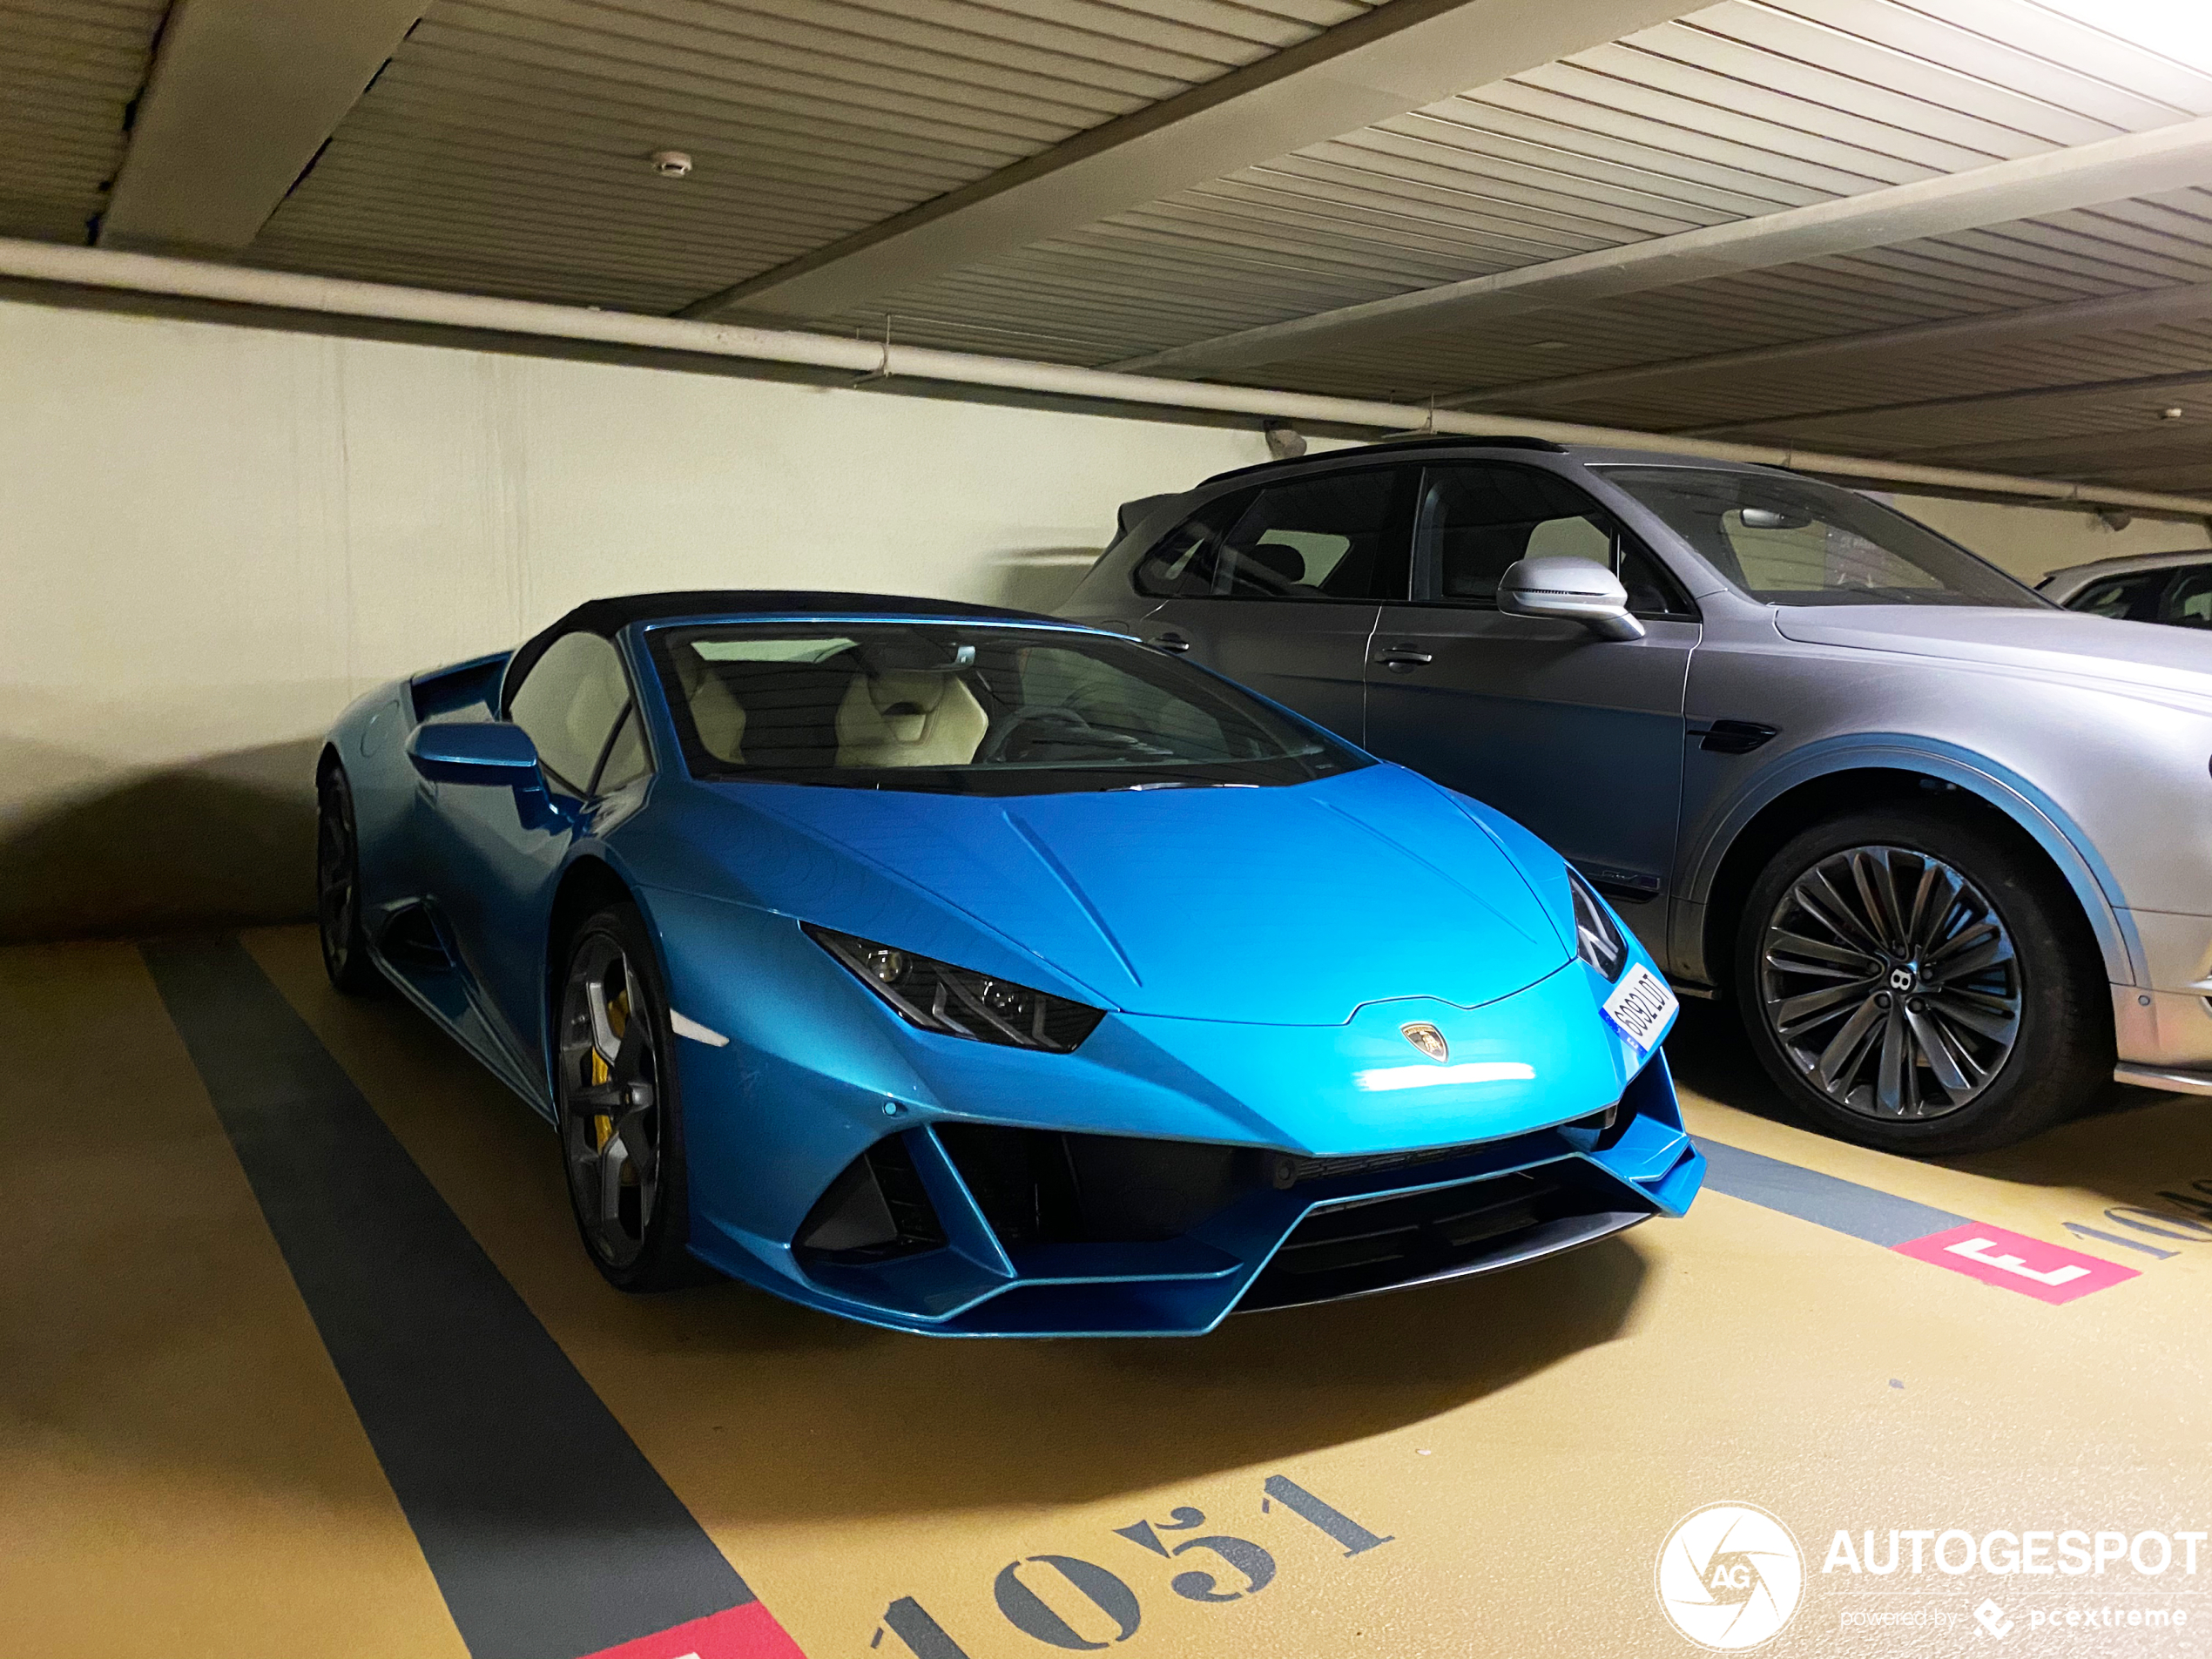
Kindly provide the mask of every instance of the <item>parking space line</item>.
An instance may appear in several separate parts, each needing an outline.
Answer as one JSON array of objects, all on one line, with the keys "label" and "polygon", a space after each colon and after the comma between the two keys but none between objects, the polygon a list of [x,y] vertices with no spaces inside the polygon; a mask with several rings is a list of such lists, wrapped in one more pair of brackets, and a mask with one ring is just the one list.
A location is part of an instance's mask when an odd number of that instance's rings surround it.
[{"label": "parking space line", "polygon": [[1755,1152],[1700,1138],[1696,1144],[1708,1158],[1707,1186],[1729,1195],[1881,1246],[1899,1254],[2051,1304],[2062,1304],[2139,1277],[2137,1270]]},{"label": "parking space line", "polygon": [[227,939],[150,944],[142,954],[455,1622],[475,1659],[571,1659],[743,1608],[743,1617],[718,1622],[749,1632],[749,1656],[800,1659],[794,1646],[431,1184],[349,1078],[240,944]]},{"label": "parking space line", "polygon": [[1750,1151],[1699,1136],[1694,1139],[1709,1161],[1705,1184],[1712,1190],[1887,1248],[1968,1224],[1972,1218]]}]

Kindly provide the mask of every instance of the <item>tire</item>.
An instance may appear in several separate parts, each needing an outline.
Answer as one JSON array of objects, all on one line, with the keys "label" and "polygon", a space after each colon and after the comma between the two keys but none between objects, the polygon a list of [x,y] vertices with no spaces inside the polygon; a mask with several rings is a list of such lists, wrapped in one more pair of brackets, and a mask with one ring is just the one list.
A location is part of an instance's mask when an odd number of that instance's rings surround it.
[{"label": "tire", "polygon": [[556,989],[555,1090],[560,1145],[572,1210],[586,1252],[610,1283],[627,1292],[651,1292],[698,1282],[706,1275],[688,1253],[687,1187],[668,1000],[652,942],[636,907],[621,902],[584,920],[565,946]]},{"label": "tire", "polygon": [[384,978],[369,955],[361,910],[358,838],[349,785],[342,767],[334,765],[322,772],[318,786],[317,909],[321,954],[327,978],[340,993],[358,996],[375,995],[385,988]]},{"label": "tire", "polygon": [[2114,1062],[2111,1019],[2102,966],[2073,894],[2033,853],[2000,833],[1950,814],[1903,806],[1857,812],[1804,831],[1778,851],[1751,887],[1737,931],[1735,993],[1753,1049],[1784,1094],[1831,1135],[1898,1154],[1931,1156],[1988,1150],[2027,1138],[2070,1116],[2108,1080]]}]

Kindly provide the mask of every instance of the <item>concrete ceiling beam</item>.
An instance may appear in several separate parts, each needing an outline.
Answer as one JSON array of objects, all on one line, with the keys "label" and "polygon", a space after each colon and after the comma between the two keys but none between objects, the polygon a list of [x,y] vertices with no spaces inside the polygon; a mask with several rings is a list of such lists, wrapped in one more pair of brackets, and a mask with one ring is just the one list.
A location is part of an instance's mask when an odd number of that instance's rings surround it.
[{"label": "concrete ceiling beam", "polygon": [[1771,370],[1796,371],[1834,363],[1855,369],[1886,361],[1922,361],[1932,350],[1981,350],[2017,341],[2045,341],[2071,336],[2212,319],[2212,284],[2199,283],[1983,314],[1883,329],[1478,388],[1438,399],[1439,408],[1529,408],[1628,393],[1645,394]]},{"label": "concrete ceiling beam", "polygon": [[125,156],[98,233],[98,246],[122,250],[231,257],[247,246],[421,16],[425,0],[179,0],[165,25],[146,86],[138,103]]},{"label": "concrete ceiling beam", "polygon": [[1825,426],[1860,423],[1882,417],[2031,406],[2052,406],[2107,401],[2116,397],[2140,397],[2161,403],[2173,394],[2197,391],[2212,385],[2212,370],[2191,369],[2155,375],[2020,388],[1874,405],[1791,411],[1726,423],[1668,428],[1674,436],[1701,439],[1755,434],[1769,435],[1764,441],[1778,442],[1777,433],[1799,434]]},{"label": "concrete ceiling beam", "polygon": [[952,272],[1696,10],[1694,0],[1393,0],[1359,18],[1150,107],[1118,118],[964,187],[692,304],[682,315],[703,319],[739,315],[798,320],[831,316]]},{"label": "concrete ceiling beam", "polygon": [[2202,185],[2212,174],[2212,117],[2201,117],[2152,130],[1538,264],[1246,329],[1110,365],[1124,372],[1194,375],[1345,351],[1386,339],[1468,327],[1499,317],[1601,300]]},{"label": "concrete ceiling beam", "polygon": [[2212,408],[2179,421],[2115,431],[1935,446],[1905,452],[1929,463],[1999,467],[2024,473],[2103,471],[2136,462],[2147,469],[2212,468]]}]

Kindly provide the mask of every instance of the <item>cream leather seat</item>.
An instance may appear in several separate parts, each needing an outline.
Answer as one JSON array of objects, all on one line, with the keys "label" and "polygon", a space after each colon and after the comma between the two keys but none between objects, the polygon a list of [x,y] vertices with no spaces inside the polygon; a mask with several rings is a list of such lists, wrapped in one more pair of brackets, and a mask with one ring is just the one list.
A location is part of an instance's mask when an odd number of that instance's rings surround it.
[{"label": "cream leather seat", "polygon": [[745,764],[742,745],[747,722],[746,711],[725,680],[711,674],[700,684],[689,700],[692,720],[701,745],[716,759],[734,765]]},{"label": "cream leather seat", "polygon": [[839,764],[842,766],[947,766],[970,764],[988,730],[989,718],[958,675],[943,671],[894,670],[855,676],[838,711]]}]

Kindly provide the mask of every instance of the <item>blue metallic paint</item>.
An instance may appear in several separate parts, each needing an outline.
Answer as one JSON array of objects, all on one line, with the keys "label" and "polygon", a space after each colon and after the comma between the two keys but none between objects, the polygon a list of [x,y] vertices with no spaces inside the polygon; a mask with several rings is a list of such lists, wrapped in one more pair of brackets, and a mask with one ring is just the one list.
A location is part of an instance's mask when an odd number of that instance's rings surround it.
[{"label": "blue metallic paint", "polygon": [[[884,1325],[950,1334],[1195,1333],[1226,1316],[1305,1217],[1337,1200],[1430,1192],[1522,1169],[1605,1183],[1608,1222],[1549,1222],[1469,1272],[1530,1258],[1689,1204],[1704,1164],[1683,1133],[1663,1058],[1644,1062],[1598,1013],[1608,985],[1575,956],[1568,880],[1559,856],[1501,815],[1386,762],[1297,786],[988,797],[693,780],[686,772],[636,623],[617,634],[661,764],[647,779],[597,801],[452,779],[512,750],[495,722],[502,654],[373,691],[340,718],[329,743],[353,786],[371,952],[388,977],[549,1118],[550,921],[563,878],[594,860],[628,887],[658,942],[672,1005],[729,1043],[678,1042],[695,1253],[718,1269],[818,1308]],[[1321,1174],[1287,1190],[1258,1186],[1179,1238],[1003,1246],[934,1130],[958,1122],[1242,1147],[1325,1159],[1459,1148],[1417,1168]],[[1048,1054],[937,1035],[907,1025],[800,931],[801,919],[1008,978],[1111,1011],[1073,1055]],[[902,1142],[945,1229],[946,1247],[873,1266],[802,1265],[793,1240],[839,1172],[889,1133]],[[1530,1076],[1387,1090],[1362,1089],[1358,1073],[1423,1063],[1398,1028],[1418,1019],[1445,1033],[1454,1062],[1507,1061]],[[452,965],[439,968],[384,948],[386,925],[418,907],[433,917]],[[1602,1150],[1574,1122],[1618,1102],[1635,1119]]]}]

